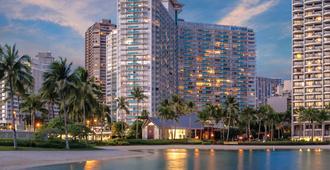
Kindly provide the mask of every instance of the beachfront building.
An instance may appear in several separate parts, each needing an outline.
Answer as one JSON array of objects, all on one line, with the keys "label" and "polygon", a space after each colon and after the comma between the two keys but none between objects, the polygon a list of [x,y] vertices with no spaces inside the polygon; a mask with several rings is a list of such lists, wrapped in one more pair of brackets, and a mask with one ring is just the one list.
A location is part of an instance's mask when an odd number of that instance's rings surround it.
[{"label": "beachfront building", "polygon": [[[203,133],[202,132],[204,128],[203,127],[203,126],[198,119],[196,115],[197,114],[192,114],[184,116],[183,116],[178,119],[178,121],[172,120],[163,120],[159,118],[155,117],[151,117],[146,120],[142,126],[142,139],[185,139],[189,137],[189,135],[191,135],[190,137],[199,139]],[[206,131],[205,134],[207,135]],[[214,136],[213,134],[212,137]]]},{"label": "beachfront building", "polygon": [[186,100],[194,102],[199,110],[207,103],[223,103],[228,95],[232,95],[236,97],[240,107],[244,107],[248,106],[254,108],[256,104],[255,81],[256,50],[255,43],[255,35],[253,30],[245,27],[229,26],[210,24],[206,24],[187,22],[180,20],[178,25],[179,43],[178,69],[179,85],[179,94]]},{"label": "beachfront building", "polygon": [[282,84],[282,80],[281,79],[277,79],[262,77],[256,77],[256,102],[257,106],[259,106],[267,103],[267,98],[271,97],[272,96],[276,96],[277,88],[278,86]]},{"label": "beachfront building", "polygon": [[[130,115],[122,114],[117,113],[117,118],[123,120],[130,121],[135,120],[136,116],[140,115],[143,110],[147,110],[151,115],[157,112],[157,108],[161,101],[169,97],[177,92],[177,16],[183,6],[176,0],[118,0],[118,28],[108,36],[107,65],[107,104],[114,106],[115,99],[119,97],[126,97],[129,103],[129,107]],[[134,87],[140,87],[148,98],[139,103],[131,97],[131,92]]]},{"label": "beachfront building", "polygon": [[[300,107],[321,109],[330,103],[330,1],[326,0],[292,0],[292,18],[293,22],[292,29],[293,48],[292,71],[293,96],[292,101],[293,110],[292,114],[292,139],[304,139],[308,140],[312,134],[312,125],[308,122],[303,122],[299,121],[299,115],[297,111]],[[323,125],[319,124],[315,125],[315,133],[316,139],[321,139],[323,135],[327,141],[330,139],[330,121],[326,121]]]},{"label": "beachfront building", "polygon": [[[110,20],[103,19],[101,22],[97,22],[90,26],[85,33],[85,68],[88,72],[89,76],[95,78],[96,82],[101,86],[103,94],[105,95],[106,70],[106,37],[112,30],[116,28],[117,27],[113,24],[112,24]],[[105,102],[105,97],[104,100]]]}]

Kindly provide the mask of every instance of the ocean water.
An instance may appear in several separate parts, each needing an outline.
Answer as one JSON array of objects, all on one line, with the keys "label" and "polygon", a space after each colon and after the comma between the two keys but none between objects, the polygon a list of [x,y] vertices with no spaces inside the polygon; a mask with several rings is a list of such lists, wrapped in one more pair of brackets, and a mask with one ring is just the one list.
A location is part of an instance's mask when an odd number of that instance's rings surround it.
[{"label": "ocean water", "polygon": [[144,157],[139,157],[123,159],[114,159],[105,161],[91,160],[83,162],[65,164],[46,166],[31,168],[28,170],[132,170],[196,170],[330,170],[330,151],[316,149],[306,150],[241,150],[235,151],[213,150],[214,149],[207,150],[193,149],[195,150],[183,149],[168,149],[166,150],[154,150],[140,151],[151,153]]}]

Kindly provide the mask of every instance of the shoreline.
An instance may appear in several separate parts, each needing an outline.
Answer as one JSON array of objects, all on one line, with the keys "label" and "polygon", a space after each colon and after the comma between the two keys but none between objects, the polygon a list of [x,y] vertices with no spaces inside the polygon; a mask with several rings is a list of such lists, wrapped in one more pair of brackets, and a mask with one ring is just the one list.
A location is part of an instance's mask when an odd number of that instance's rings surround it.
[{"label": "shoreline", "polygon": [[98,148],[107,150],[108,149],[113,149],[113,150],[117,149],[130,151],[131,150],[142,150],[163,149],[205,149],[226,150],[242,150],[240,149],[247,150],[253,149],[256,150],[260,150],[271,149],[284,150],[289,149],[287,150],[293,149],[291,150],[308,149],[317,149],[330,150],[330,145],[129,145],[127,146],[100,146],[96,148]]},{"label": "shoreline", "polygon": [[244,151],[245,150],[265,150],[269,151],[276,150],[309,150],[330,150],[330,145],[262,145],[194,145],[135,145],[133,146],[108,146],[96,147],[102,150],[76,151],[0,151],[0,167],[4,169],[22,169],[43,166],[60,164],[82,162],[89,160],[101,160],[123,159],[137,157],[142,157],[152,155],[148,151],[152,150],[171,149],[196,149],[207,150],[211,149],[218,150]]}]

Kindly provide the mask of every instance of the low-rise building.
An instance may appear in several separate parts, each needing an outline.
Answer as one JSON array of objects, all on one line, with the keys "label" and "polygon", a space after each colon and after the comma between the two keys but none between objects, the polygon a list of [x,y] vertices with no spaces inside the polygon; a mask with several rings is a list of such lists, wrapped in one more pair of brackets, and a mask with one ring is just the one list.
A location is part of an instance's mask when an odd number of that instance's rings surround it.
[{"label": "low-rise building", "polygon": [[190,133],[192,138],[199,137],[203,129],[203,125],[199,122],[197,116],[193,114],[189,115],[180,117],[178,121],[172,120],[163,120],[159,118],[153,117],[148,118],[148,120],[143,124],[142,129],[142,139],[183,139],[187,138]]}]

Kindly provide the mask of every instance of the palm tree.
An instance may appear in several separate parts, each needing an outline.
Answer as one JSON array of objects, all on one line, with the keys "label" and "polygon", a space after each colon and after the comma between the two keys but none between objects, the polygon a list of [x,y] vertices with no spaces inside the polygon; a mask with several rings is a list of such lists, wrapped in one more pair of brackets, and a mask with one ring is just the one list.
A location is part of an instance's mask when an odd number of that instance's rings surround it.
[{"label": "palm tree", "polygon": [[321,140],[324,141],[324,122],[328,120],[329,120],[330,116],[329,110],[329,106],[326,106],[325,109],[320,110],[317,116],[317,122],[321,124],[322,126],[322,135]]},{"label": "palm tree", "polygon": [[174,115],[172,120],[175,120],[174,137],[175,140],[176,136],[176,125],[180,117],[185,115],[189,113],[190,110],[188,106],[188,103],[184,102],[186,101],[178,95],[173,95],[171,98],[171,107],[175,115]]},{"label": "palm tree", "polygon": [[[161,119],[162,120],[171,120],[176,119],[176,115],[177,116],[173,110],[171,105],[170,101],[166,99],[167,100],[162,101],[160,104],[159,109],[158,107],[159,116]],[[162,138],[164,138],[164,129],[162,125]]]},{"label": "palm tree", "polygon": [[271,106],[266,104],[265,105],[261,105],[258,109],[256,115],[256,120],[258,124],[258,139],[260,139],[261,127],[262,123],[264,123],[264,132],[266,136],[267,133],[267,126],[265,122],[267,118],[267,115],[274,112],[273,111],[273,110]]},{"label": "palm tree", "polygon": [[75,74],[72,73],[71,69],[72,63],[68,64],[67,59],[60,58],[60,59],[55,61],[50,65],[50,69],[44,74],[45,82],[46,84],[54,83],[54,89],[57,94],[59,98],[60,108],[63,113],[65,130],[65,141],[66,145],[65,148],[69,150],[68,131],[68,106],[70,94],[72,94],[74,88],[73,84],[75,80],[76,79]]},{"label": "palm tree", "polygon": [[[141,102],[148,98],[149,97],[145,95],[143,91],[140,87],[134,87],[132,92],[131,93],[132,97],[133,95],[133,100],[134,98],[137,102],[137,111],[139,114],[140,110],[139,106],[140,102]],[[138,123],[136,123],[136,140],[138,137]],[[136,120],[138,120],[137,118]]]},{"label": "palm tree", "polygon": [[[127,114],[125,115],[129,115],[129,113],[130,113],[128,108],[129,106],[129,104],[125,97],[119,97],[117,100],[118,104],[117,102],[118,106],[117,109],[119,112],[123,111]],[[122,127],[124,127],[124,123],[122,119]],[[121,113],[121,115],[123,119],[123,115]]]},{"label": "palm tree", "polygon": [[8,92],[10,96],[11,108],[13,137],[13,141],[14,149],[18,148],[17,147],[16,136],[16,115],[14,109],[14,95],[18,93],[23,94],[31,87],[32,87],[33,81],[30,64],[31,60],[29,56],[25,55],[20,57],[17,50],[15,44],[12,48],[8,45],[5,45],[4,49],[0,50],[0,80],[4,82],[5,87],[3,92]]},{"label": "palm tree", "polygon": [[236,97],[231,96],[227,96],[227,98],[224,104],[225,111],[226,115],[225,121],[228,127],[227,136],[227,141],[229,140],[230,128],[233,125],[235,125],[238,119],[239,110],[239,106],[235,98]]},{"label": "palm tree", "polygon": [[55,106],[58,102],[58,96],[56,92],[55,91],[55,84],[51,82],[43,82],[43,84],[40,90],[40,95],[42,100],[46,101],[48,109],[48,113],[49,113],[48,117],[49,121],[51,116],[53,119],[55,116],[55,110],[54,108]]},{"label": "palm tree", "polygon": [[75,89],[75,93],[73,93],[72,100],[74,101],[76,108],[77,111],[81,113],[82,111],[82,120],[84,125],[86,125],[86,113],[87,111],[91,112],[93,107],[93,106],[98,105],[98,97],[101,93],[100,88],[94,81],[93,79],[90,79],[87,70],[81,67],[79,67],[75,70],[74,74],[76,75],[76,81],[74,84]]},{"label": "palm tree", "polygon": [[29,95],[23,99],[23,103],[21,105],[22,112],[25,112],[30,113],[31,121],[31,127],[33,127],[33,131],[35,132],[35,121],[36,113],[38,112],[45,113],[49,112],[42,106],[44,106],[44,102],[42,101],[40,96],[33,94],[31,94]]},{"label": "palm tree", "polygon": [[266,126],[267,124],[270,129],[271,133],[270,138],[271,136],[271,142],[273,139],[274,127],[279,118],[278,113],[274,112],[271,112],[267,114],[266,117],[266,122],[265,120]]},{"label": "palm tree", "polygon": [[312,126],[312,130],[311,141],[314,141],[314,127],[315,129],[314,125],[315,121],[317,121],[318,117],[316,116],[319,114],[319,110],[312,108],[302,108],[300,112],[299,113],[299,119],[302,121],[308,121]]},{"label": "palm tree", "polygon": [[[187,103],[187,110],[188,114],[192,114],[194,111],[195,107],[195,103],[191,101],[190,101],[188,102]],[[191,125],[192,124],[191,120],[191,116],[189,116],[189,135],[188,133],[190,139],[192,135],[190,134],[192,134]]]},{"label": "palm tree", "polygon": [[202,132],[201,135],[201,139],[203,139],[203,133],[205,126],[210,119],[210,115],[209,108],[208,109],[207,107],[202,110],[203,111],[198,112],[197,117],[199,121],[200,121],[203,126]]},{"label": "palm tree", "polygon": [[249,141],[251,140],[250,135],[251,137],[251,123],[254,121],[256,113],[256,110],[252,108],[248,107],[247,107],[243,109],[240,116],[240,121],[242,122],[246,122],[247,126],[246,128],[247,133],[246,133],[249,140]]},{"label": "palm tree", "polygon": [[[118,105],[117,109],[120,113],[120,111],[123,111],[128,115],[130,112],[128,108],[129,106],[129,104],[125,97],[120,97],[117,99]],[[123,115],[122,116],[123,118]]]}]

